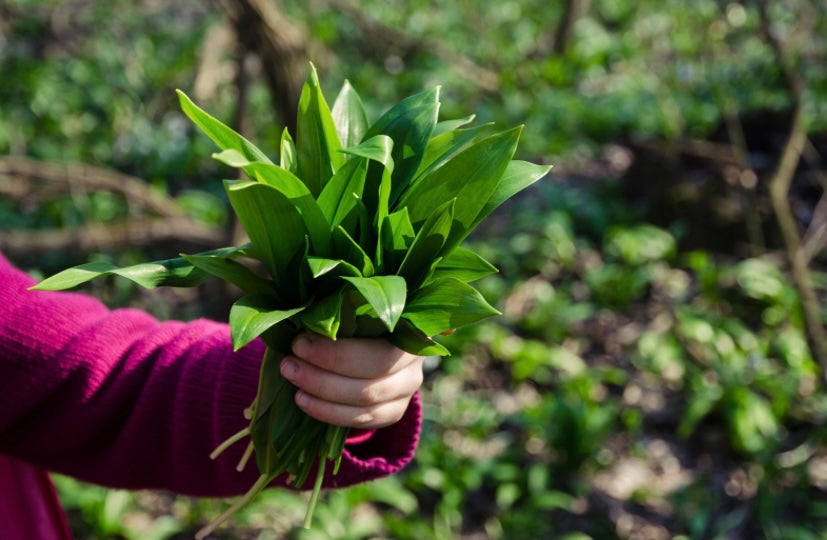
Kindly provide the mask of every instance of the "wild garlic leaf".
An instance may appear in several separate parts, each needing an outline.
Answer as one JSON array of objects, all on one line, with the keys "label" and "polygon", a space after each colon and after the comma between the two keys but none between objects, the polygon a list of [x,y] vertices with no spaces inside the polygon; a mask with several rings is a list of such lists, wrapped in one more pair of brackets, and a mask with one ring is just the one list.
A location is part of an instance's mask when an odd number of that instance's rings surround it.
[{"label": "wild garlic leaf", "polygon": [[403,208],[388,215],[383,223],[381,231],[383,254],[384,272],[388,274],[396,274],[400,265],[416,235],[410,220],[407,208]]},{"label": "wild garlic leaf", "polygon": [[330,226],[321,208],[305,184],[292,173],[276,165],[261,163],[250,163],[243,167],[246,172],[258,180],[275,188],[289,199],[301,216],[311,239],[315,254],[331,254],[331,241]]},{"label": "wild garlic leaf", "polygon": [[175,258],[156,262],[142,263],[121,268],[110,263],[102,262],[96,262],[79,265],[62,271],[44,280],[29,289],[34,290],[62,290],[69,289],[97,278],[111,275],[115,275],[128,279],[145,288],[151,289],[164,285],[188,287],[198,285],[206,279],[207,274],[194,267],[183,258]]},{"label": "wild garlic leaf", "polygon": [[439,256],[451,231],[455,209],[456,199],[452,199],[438,206],[421,227],[400,266],[396,274],[404,277],[412,290],[416,289],[424,279],[435,258]]},{"label": "wild garlic leaf", "polygon": [[340,259],[336,260],[318,257],[307,257],[307,263],[313,277],[318,278],[322,276],[330,274],[336,276],[347,275],[355,277],[361,277],[362,275],[358,268],[347,262]]},{"label": "wild garlic leaf", "polygon": [[315,67],[311,65],[311,69],[300,96],[296,140],[298,175],[305,183],[314,196],[318,196],[325,184],[345,161],[345,156],[339,152],[341,146],[332,116],[321,90]]},{"label": "wild garlic leaf", "polygon": [[490,198],[514,153],[522,126],[495,134],[475,143],[461,152],[452,159],[420,180],[404,193],[397,204],[408,207],[412,223],[416,226],[425,221],[435,207],[445,201],[453,198],[457,199],[454,215],[454,224],[446,246],[446,251],[452,249],[469,233],[474,220]]},{"label": "wild garlic leaf", "polygon": [[224,124],[201,109],[181,90],[176,90],[182,110],[196,125],[223,150],[236,150],[250,161],[260,161],[269,163],[270,159],[251,142]]},{"label": "wild garlic leaf", "polygon": [[289,199],[276,189],[264,183],[240,181],[225,181],[225,185],[231,204],[252,244],[250,251],[266,265],[279,290],[295,287],[294,276],[287,275],[287,268],[293,257],[300,249],[304,249],[307,232],[301,216]]},{"label": "wild garlic leaf", "polygon": [[[132,281],[143,287],[150,289],[160,286],[171,286],[190,287],[200,284],[208,277],[206,273],[196,268],[182,256],[174,258],[152,262],[142,263],[121,268],[111,264],[102,262],[82,264],[62,271],[44,280],[29,289],[34,290],[63,290],[68,289],[100,277],[112,275],[123,277]],[[200,253],[196,255],[213,255],[225,257],[232,257],[244,251],[249,246],[221,248]]]},{"label": "wild garlic leaf", "polygon": [[304,311],[298,314],[297,318],[308,330],[328,337],[335,340],[341,323],[341,310],[344,294],[344,289],[340,288],[322,299],[316,300]]},{"label": "wild garlic leaf", "polygon": [[259,276],[242,264],[224,256],[212,255],[182,255],[189,263],[208,274],[232,283],[247,294],[258,294],[276,296],[276,292],[271,281]]},{"label": "wild garlic leaf", "polygon": [[324,214],[313,196],[305,184],[299,178],[289,171],[275,164],[259,162],[251,162],[235,150],[228,150],[213,156],[218,160],[230,166],[242,168],[247,175],[278,190],[290,200],[302,217],[316,253],[321,254],[329,254],[331,250],[330,227]]},{"label": "wild garlic leaf", "polygon": [[295,174],[297,169],[297,152],[295,144],[287,128],[285,127],[282,133],[280,143],[280,166],[284,169],[289,171]]},{"label": "wild garlic leaf", "polygon": [[376,242],[374,253],[375,257],[376,267],[384,270],[383,249],[381,231],[381,227],[389,213],[389,201],[391,193],[391,180],[390,169],[384,168],[378,190],[377,205],[374,216],[371,233]]},{"label": "wild garlic leaf", "polygon": [[359,144],[368,128],[369,123],[364,106],[358,94],[346,79],[336,98],[331,112],[341,145],[346,148]]},{"label": "wild garlic leaf", "polygon": [[240,168],[251,162],[247,157],[237,150],[230,148],[217,153],[212,154],[212,158],[230,167],[236,168]]},{"label": "wild garlic leaf", "polygon": [[394,167],[394,161],[392,156],[394,143],[392,139],[386,135],[376,135],[355,146],[343,148],[341,152],[351,155],[362,157],[379,162],[392,174]]},{"label": "wild garlic leaf", "polygon": [[467,283],[474,281],[491,274],[498,272],[497,268],[477,254],[470,250],[461,246],[458,246],[446,254],[436,267],[432,279],[434,280],[451,277],[455,278]]},{"label": "wild garlic leaf", "polygon": [[490,305],[479,292],[471,286],[455,278],[446,278],[435,281],[412,294],[408,300],[405,310],[402,316],[428,336],[433,336],[501,313]]},{"label": "wild garlic leaf", "polygon": [[295,315],[304,310],[305,306],[286,310],[273,309],[273,298],[265,295],[246,295],[235,302],[230,311],[229,320],[234,351],[239,349],[250,342],[275,325]]},{"label": "wild garlic leaf", "polygon": [[325,216],[332,230],[339,226],[355,207],[363,192],[365,184],[365,179],[368,167],[368,162],[366,158],[350,160],[340,168],[323,189],[318,198],[318,204]]},{"label": "wild garlic leaf", "polygon": [[392,187],[389,203],[393,204],[405,189],[418,167],[437,121],[439,106],[439,87],[406,98],[390,109],[373,124],[365,135],[365,139],[382,134],[389,136],[394,142],[392,154],[395,166],[392,176]]},{"label": "wild garlic leaf", "polygon": [[474,229],[480,222],[503,203],[545,176],[550,170],[552,166],[543,166],[520,160],[511,160],[507,167],[490,198],[470,225],[469,231]]},{"label": "wild garlic leaf", "polygon": [[433,139],[445,133],[456,130],[471,123],[477,117],[474,113],[463,118],[451,120],[447,120],[439,121],[434,128],[431,137]]},{"label": "wild garlic leaf", "polygon": [[373,262],[362,248],[347,232],[343,227],[339,226],[333,233],[334,249],[339,257],[352,265],[359,270],[362,276],[369,277],[374,275],[375,269]]},{"label": "wild garlic leaf", "polygon": [[421,178],[431,173],[478,140],[493,127],[493,122],[472,128],[462,129],[444,133],[430,139],[423,155],[422,161],[414,174],[409,189]]},{"label": "wild garlic leaf", "polygon": [[378,317],[387,329],[392,332],[404,309],[407,292],[405,279],[399,276],[349,277],[344,276],[343,279],[351,283],[373,309]]},{"label": "wild garlic leaf", "polygon": [[451,354],[446,348],[429,337],[406,319],[402,318],[398,323],[394,331],[391,335],[385,338],[397,347],[405,351],[418,356],[447,356]]}]

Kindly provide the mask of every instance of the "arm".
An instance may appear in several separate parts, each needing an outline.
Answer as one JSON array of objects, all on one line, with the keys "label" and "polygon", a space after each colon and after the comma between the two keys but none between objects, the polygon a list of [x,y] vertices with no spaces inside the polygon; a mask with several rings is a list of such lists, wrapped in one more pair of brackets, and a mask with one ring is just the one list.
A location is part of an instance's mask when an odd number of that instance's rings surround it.
[{"label": "arm", "polygon": [[[143,312],[127,309],[110,311],[94,299],[82,294],[26,291],[34,282],[0,257],[0,451],[48,469],[104,485],[125,488],[162,488],[193,495],[222,496],[245,492],[258,475],[253,464],[242,474],[234,469],[244,445],[236,445],[213,462],[207,456],[221,441],[247,424],[241,413],[254,397],[263,345],[257,341],[233,354],[227,325],[202,320],[191,322],[159,322]],[[396,423],[374,431],[360,443],[348,446],[338,475],[330,478],[328,486],[343,486],[395,473],[411,459],[420,432],[421,412],[418,397],[414,396]]]}]

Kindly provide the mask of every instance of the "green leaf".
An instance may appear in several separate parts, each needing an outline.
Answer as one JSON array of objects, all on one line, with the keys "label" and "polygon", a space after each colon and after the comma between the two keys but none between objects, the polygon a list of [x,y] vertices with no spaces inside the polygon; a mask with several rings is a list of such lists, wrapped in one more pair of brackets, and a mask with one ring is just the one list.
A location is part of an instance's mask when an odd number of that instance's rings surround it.
[{"label": "green leaf", "polygon": [[523,161],[514,160],[509,162],[507,167],[491,196],[470,226],[469,232],[475,228],[482,220],[507,200],[545,176],[550,170],[552,166],[542,166]]},{"label": "green leaf", "polygon": [[333,233],[334,246],[339,258],[343,259],[357,268],[362,275],[367,277],[372,276],[375,272],[375,268],[372,261],[358,243],[340,226]]},{"label": "green leaf", "polygon": [[364,106],[359,96],[346,79],[332,107],[332,116],[337,132],[341,146],[346,148],[359,144],[368,128],[368,120]]},{"label": "green leaf", "polygon": [[[142,263],[122,268],[104,262],[82,264],[62,271],[42,281],[30,289],[33,290],[63,290],[71,288],[96,278],[111,275],[116,275],[130,280],[143,287],[151,289],[160,286],[169,286],[190,287],[202,283],[208,274],[195,267],[183,257],[169,259],[146,263]],[[247,246],[221,248],[196,254],[205,256],[214,255],[224,257],[231,257],[243,252]]]},{"label": "green leaf", "polygon": [[304,310],[305,306],[287,310],[281,310],[273,309],[273,300],[270,296],[256,295],[247,295],[235,302],[230,311],[229,321],[234,350],[239,349],[275,325]]},{"label": "green leaf", "polygon": [[290,172],[276,165],[261,163],[250,163],[243,167],[246,172],[260,181],[273,187],[289,199],[301,216],[309,234],[315,253],[322,255],[331,253],[331,241],[330,226],[324,213],[307,187],[300,179]]},{"label": "green leaf", "polygon": [[297,170],[297,151],[293,140],[287,128],[285,127],[281,135],[280,148],[280,166],[285,169],[295,174]]},{"label": "green leaf", "polygon": [[451,354],[446,348],[429,337],[406,320],[402,318],[391,335],[385,338],[397,347],[412,354],[420,356],[447,356]]},{"label": "green leaf", "polygon": [[316,257],[307,257],[307,263],[313,277],[316,278],[329,274],[338,276],[347,275],[358,277],[362,276],[358,268],[343,260],[338,260]]},{"label": "green leaf", "polygon": [[455,157],[420,180],[401,196],[397,206],[407,206],[410,212],[411,220],[415,227],[429,216],[433,209],[447,200],[457,198],[454,216],[454,222],[451,233],[446,243],[446,250],[452,249],[470,232],[475,219],[493,194],[497,185],[514,153],[522,127],[522,126],[495,134],[475,143],[461,152]]},{"label": "green leaf", "polygon": [[409,321],[426,335],[431,336],[469,324],[473,323],[488,317],[501,314],[497,310],[490,306],[478,291],[469,285],[455,278],[446,278],[435,281],[416,292],[409,298],[402,317]]},{"label": "green leaf", "polygon": [[[375,162],[369,166],[366,178],[366,187],[363,200],[368,216],[374,216],[373,220],[367,219],[361,219],[363,228],[369,225],[374,229],[370,232],[366,231],[360,235],[360,243],[366,251],[371,251],[372,245],[376,240],[376,263],[378,269],[383,267],[382,257],[381,238],[378,232],[388,212],[391,189],[391,176],[394,166],[394,162],[392,156],[393,142],[387,135],[377,135],[354,147],[341,150],[344,152],[353,155],[366,158]],[[372,178],[379,178],[378,185],[374,184]]]},{"label": "green leaf", "polygon": [[366,158],[381,163],[388,171],[392,172],[394,168],[394,163],[392,155],[394,143],[392,139],[385,135],[377,135],[355,146],[345,148],[340,151],[343,153]]},{"label": "green leaf", "polygon": [[200,284],[208,275],[194,267],[183,258],[171,259],[139,264],[121,268],[109,263],[97,262],[79,265],[62,271],[44,280],[29,289],[34,290],[63,290],[68,289],[100,277],[115,275],[128,279],[145,288],[152,289],[162,285],[181,286],[194,286]]},{"label": "green leaf", "polygon": [[407,208],[402,209],[388,215],[384,221],[381,232],[382,239],[384,272],[389,274],[393,273],[397,273],[399,267],[416,235],[410,220]]},{"label": "green leaf", "polygon": [[343,276],[343,279],[351,283],[375,311],[382,323],[392,332],[404,309],[407,291],[404,278],[397,276],[351,277]]},{"label": "green leaf", "polygon": [[339,169],[324,188],[318,198],[318,204],[325,216],[332,230],[339,226],[356,206],[364,189],[368,163],[368,159],[354,159],[349,161]]},{"label": "green leaf", "polygon": [[225,256],[213,255],[181,255],[192,265],[206,273],[232,283],[247,294],[276,295],[272,282],[259,276],[245,266]]},{"label": "green leaf", "polygon": [[180,90],[176,90],[182,110],[196,125],[223,150],[236,150],[250,161],[258,161],[270,163],[269,158],[259,149],[255,145],[239,134],[195,105],[185,93]]},{"label": "green leaf", "polygon": [[437,121],[439,106],[439,87],[406,98],[390,109],[373,124],[365,135],[366,139],[381,134],[389,136],[394,142],[392,155],[395,165],[392,180],[390,203],[393,204],[405,189],[418,167]]},{"label": "green leaf", "polygon": [[438,206],[421,227],[399,268],[397,274],[404,277],[413,290],[417,288],[424,278],[434,261],[439,256],[451,230],[455,208],[456,199],[452,199]]},{"label": "green leaf", "polygon": [[391,191],[391,178],[389,169],[385,168],[379,186],[375,216],[372,226],[373,228],[371,238],[376,240],[376,244],[374,252],[377,268],[384,268],[382,239],[381,232],[382,225],[389,214],[389,202]]},{"label": "green leaf", "polygon": [[413,177],[411,184],[416,184],[419,179],[429,174],[449,161],[455,156],[479,140],[480,135],[491,129],[494,123],[489,123],[477,127],[447,132],[433,138],[429,141],[421,162]]},{"label": "green leaf", "polygon": [[439,121],[436,125],[431,136],[432,139],[448,132],[456,130],[472,122],[476,117],[475,113],[460,119]]},{"label": "green leaf", "polygon": [[298,318],[307,329],[311,331],[328,337],[332,339],[336,339],[338,330],[341,322],[341,310],[344,293],[344,289],[340,289],[323,298],[312,303],[310,307],[298,315]]},{"label": "green leaf", "polygon": [[270,272],[279,291],[296,286],[285,272],[292,258],[300,249],[304,249],[307,232],[303,219],[295,207],[286,196],[276,189],[266,184],[257,182],[225,181],[225,186],[231,203],[252,244],[250,252],[264,263]]},{"label": "green leaf", "polygon": [[212,157],[218,161],[228,166],[236,168],[240,168],[249,163],[250,163],[250,160],[240,152],[231,148],[218,153],[213,153]]},{"label": "green leaf", "polygon": [[447,253],[436,267],[433,277],[435,279],[451,277],[456,278],[466,283],[474,281],[491,274],[498,272],[497,268],[487,261],[472,251],[460,246]]},{"label": "green leaf", "polygon": [[330,111],[322,93],[315,67],[311,64],[310,73],[303,87],[300,98],[297,125],[297,138],[298,176],[304,181],[314,197],[318,196],[324,186],[334,173],[345,161],[345,156],[339,152],[341,146]]}]

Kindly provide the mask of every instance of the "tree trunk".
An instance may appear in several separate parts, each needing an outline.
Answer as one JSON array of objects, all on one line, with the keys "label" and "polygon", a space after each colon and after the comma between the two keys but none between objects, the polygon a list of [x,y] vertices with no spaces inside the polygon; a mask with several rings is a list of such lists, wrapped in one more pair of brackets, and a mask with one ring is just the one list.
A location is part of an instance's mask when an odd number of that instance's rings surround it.
[{"label": "tree trunk", "polygon": [[303,31],[292,23],[279,9],[277,2],[265,0],[221,0],[221,4],[228,15],[236,31],[239,41],[245,50],[258,56],[270,91],[274,109],[279,119],[294,135],[297,118],[296,113],[302,85],[307,72],[307,40]]},{"label": "tree trunk", "polygon": [[554,37],[553,52],[557,55],[561,55],[565,53],[572,39],[576,22],[588,11],[589,0],[567,0],[564,9],[563,19],[558,27]]}]

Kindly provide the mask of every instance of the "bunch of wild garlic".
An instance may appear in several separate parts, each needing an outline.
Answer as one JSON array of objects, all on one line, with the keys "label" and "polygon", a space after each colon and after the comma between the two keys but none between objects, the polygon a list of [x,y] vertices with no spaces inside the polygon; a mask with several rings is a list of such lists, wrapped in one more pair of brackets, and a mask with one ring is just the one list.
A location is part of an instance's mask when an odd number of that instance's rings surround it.
[{"label": "bunch of wild garlic", "polygon": [[[178,92],[183,111],[223,150],[212,157],[227,165],[243,169],[250,180],[224,180],[229,200],[250,240],[249,244],[121,268],[99,262],[70,268],[36,285],[37,289],[66,289],[100,276],[117,274],[150,289],[159,285],[194,286],[210,275],[229,281],[245,293],[231,308],[228,321],[236,350],[259,336],[266,345],[257,396],[246,412],[251,424],[217,448],[213,457],[238,440],[250,438],[239,468],[243,468],[253,452],[261,476],[246,494],[198,535],[202,538],[283,473],[289,473],[293,487],[304,486],[315,463],[318,470],[304,525],[309,526],[327,461],[340,462],[348,429],[325,424],[303,413],[294,403],[295,388],[280,375],[279,363],[298,331],[311,331],[330,337],[383,337],[408,352],[421,355],[449,354],[432,336],[498,314],[469,283],[497,270],[460,243],[493,209],[546,174],[550,168],[512,159],[522,127],[496,132],[490,124],[467,128],[473,117],[438,122],[439,88],[406,98],[371,124],[356,91],[346,82],[330,110],[321,91],[313,66],[300,97],[296,143],[284,129],[278,165],[249,141],[196,106],[183,92]],[[266,277],[243,263],[254,260],[266,270]]]}]

